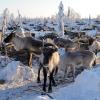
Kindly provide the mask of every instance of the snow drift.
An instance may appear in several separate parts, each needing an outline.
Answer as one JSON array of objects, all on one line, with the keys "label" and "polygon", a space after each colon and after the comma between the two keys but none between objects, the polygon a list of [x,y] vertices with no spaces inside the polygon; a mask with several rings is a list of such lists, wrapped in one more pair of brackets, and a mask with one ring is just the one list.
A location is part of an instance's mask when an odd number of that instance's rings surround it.
[{"label": "snow drift", "polygon": [[56,100],[100,100],[100,68],[94,68],[96,69],[89,70],[85,70],[79,75],[77,77],[75,81],[75,82],[68,86],[59,90],[56,94],[55,92],[55,96]]},{"label": "snow drift", "polygon": [[0,79],[3,79],[7,81],[8,82],[12,82],[16,81],[17,82],[27,80],[33,80],[33,79],[35,76],[35,74],[32,69],[31,70],[28,66],[24,66],[20,65],[20,62],[18,61],[12,61],[11,63],[7,63],[9,64],[1,70],[0,75]]}]

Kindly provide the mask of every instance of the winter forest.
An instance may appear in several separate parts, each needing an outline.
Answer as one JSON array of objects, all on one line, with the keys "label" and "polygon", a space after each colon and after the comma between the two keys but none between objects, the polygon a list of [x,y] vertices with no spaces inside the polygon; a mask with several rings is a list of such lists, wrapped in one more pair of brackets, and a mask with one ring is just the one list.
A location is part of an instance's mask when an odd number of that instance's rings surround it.
[{"label": "winter forest", "polygon": [[[30,15],[28,10],[33,11],[37,10],[35,6],[29,5],[30,7],[27,6],[26,15],[23,14],[23,5],[27,3],[19,1],[19,7],[15,13],[14,9],[11,10],[6,4],[7,4],[14,8],[15,5],[11,6],[13,3],[9,0],[10,3],[4,3],[5,7],[0,13],[0,100],[100,100],[100,42],[100,12],[94,18],[90,11],[88,13],[88,17],[83,17],[81,13],[75,9],[72,2],[66,5],[64,0],[60,1],[54,0],[56,2],[50,1],[52,6],[50,6],[52,9],[47,8],[48,12],[51,16],[43,16],[42,13],[45,15],[46,11],[41,12],[44,7],[45,10],[47,6],[49,7],[49,5],[46,5],[41,8],[41,5],[45,2],[49,2],[48,0],[44,0],[42,4],[39,0],[27,1],[31,3],[38,4],[40,12],[34,13],[34,17]],[[53,7],[56,7],[55,13],[51,14]],[[2,9],[3,4],[0,8]],[[34,8],[30,9],[31,6]],[[81,0],[77,0],[75,2],[79,1]],[[87,4],[88,2],[90,0],[87,0]],[[35,15],[39,13],[40,15]],[[0,2],[3,3],[2,0]],[[88,12],[86,11],[84,14]],[[21,10],[20,8],[21,4]],[[17,0],[13,1],[14,2]],[[91,3],[92,5],[92,0]],[[98,1],[93,1],[96,2]]]}]

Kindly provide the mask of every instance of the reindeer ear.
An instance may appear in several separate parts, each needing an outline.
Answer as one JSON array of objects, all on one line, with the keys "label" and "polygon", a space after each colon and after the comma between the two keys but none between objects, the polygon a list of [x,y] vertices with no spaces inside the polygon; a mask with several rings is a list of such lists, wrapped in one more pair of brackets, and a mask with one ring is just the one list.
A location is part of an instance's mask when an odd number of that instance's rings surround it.
[{"label": "reindeer ear", "polygon": [[92,44],[95,40],[95,38],[90,38],[89,41],[89,45],[93,45]]}]

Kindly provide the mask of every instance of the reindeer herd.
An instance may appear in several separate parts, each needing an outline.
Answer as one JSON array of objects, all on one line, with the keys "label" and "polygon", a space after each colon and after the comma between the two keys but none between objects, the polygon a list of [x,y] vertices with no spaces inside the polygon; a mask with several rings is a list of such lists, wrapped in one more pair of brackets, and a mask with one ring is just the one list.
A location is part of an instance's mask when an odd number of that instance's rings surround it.
[{"label": "reindeer herd", "polygon": [[[44,76],[43,91],[47,92],[46,91],[47,78],[49,78],[49,79],[48,92],[52,92],[52,85],[55,86],[57,85],[54,78],[54,74],[57,74],[58,70],[63,68],[64,69],[64,73],[63,77],[66,78],[64,77],[68,76],[70,70],[68,69],[71,69],[72,73],[73,81],[75,81],[75,76],[76,68],[90,69],[94,67],[92,66],[96,64],[96,53],[100,51],[100,41],[99,41],[95,38],[96,39],[86,36],[85,34],[85,36],[87,39],[86,43],[83,38],[82,36],[82,38],[78,36],[74,38],[79,38],[77,40],[73,38],[70,39],[70,37],[65,39],[66,38],[60,38],[57,34],[51,33],[53,34],[48,34],[42,37],[36,38],[31,36],[29,37],[22,37],[18,36],[15,32],[11,32],[4,40],[3,42],[6,44],[7,43],[12,43],[16,51],[25,50],[29,55],[28,64],[32,69],[32,55],[35,56],[36,56],[40,59],[38,60],[39,64],[38,74],[37,81],[39,84],[40,80],[40,72],[42,68],[43,70],[43,78]],[[60,48],[65,48],[64,53],[62,56],[59,52],[59,50]],[[85,44],[84,45],[84,46],[81,45]],[[48,76],[49,73],[49,77]]]}]

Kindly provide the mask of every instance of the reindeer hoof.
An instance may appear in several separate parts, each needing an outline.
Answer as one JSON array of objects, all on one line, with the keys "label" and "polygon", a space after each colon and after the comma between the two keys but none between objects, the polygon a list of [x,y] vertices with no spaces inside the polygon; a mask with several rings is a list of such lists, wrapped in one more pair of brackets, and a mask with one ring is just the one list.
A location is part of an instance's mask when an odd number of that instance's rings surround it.
[{"label": "reindeer hoof", "polygon": [[37,83],[41,83],[41,81],[39,80],[37,80]]},{"label": "reindeer hoof", "polygon": [[41,83],[40,79],[38,77],[37,79],[37,83]]},{"label": "reindeer hoof", "polygon": [[43,91],[46,92],[46,88],[43,87]]},{"label": "reindeer hoof", "polygon": [[52,93],[52,87],[48,87],[48,93]]},{"label": "reindeer hoof", "polygon": [[48,93],[52,93],[52,89],[50,89],[49,88]]},{"label": "reindeer hoof", "polygon": [[55,87],[58,85],[56,83],[52,85]]},{"label": "reindeer hoof", "polygon": [[75,82],[75,79],[73,79],[72,82]]}]

